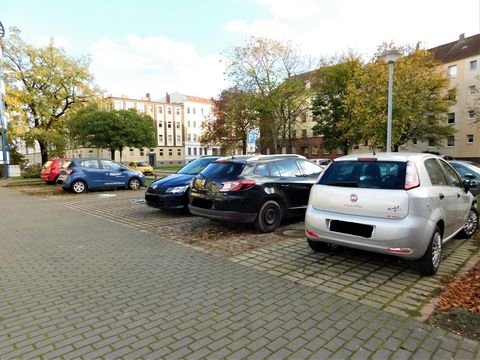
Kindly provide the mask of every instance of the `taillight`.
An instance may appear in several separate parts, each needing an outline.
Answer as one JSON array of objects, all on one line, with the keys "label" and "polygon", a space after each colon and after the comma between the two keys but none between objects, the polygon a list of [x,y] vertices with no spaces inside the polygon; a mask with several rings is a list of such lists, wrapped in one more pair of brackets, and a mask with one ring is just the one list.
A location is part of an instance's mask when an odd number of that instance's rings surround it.
[{"label": "taillight", "polygon": [[254,186],[255,185],[255,181],[251,180],[240,180],[238,181],[232,181],[222,182],[222,186],[220,189],[221,192],[228,192],[244,190],[248,189]]},{"label": "taillight", "polygon": [[415,164],[414,163],[409,161],[407,163],[405,181],[404,189],[407,190],[417,187],[420,185],[418,170]]}]

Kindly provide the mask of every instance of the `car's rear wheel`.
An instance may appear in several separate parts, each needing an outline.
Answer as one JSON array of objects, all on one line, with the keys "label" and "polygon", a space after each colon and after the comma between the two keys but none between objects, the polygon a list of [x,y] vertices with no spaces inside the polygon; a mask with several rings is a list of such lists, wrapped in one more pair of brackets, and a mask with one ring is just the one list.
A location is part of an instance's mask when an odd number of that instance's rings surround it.
[{"label": "car's rear wheel", "polygon": [[424,255],[418,262],[418,267],[421,274],[426,275],[434,275],[437,271],[439,267],[441,261],[442,249],[442,233],[437,225],[433,234],[429,245]]},{"label": "car's rear wheel", "polygon": [[282,213],[280,205],[274,200],[269,200],[264,203],[260,209],[254,224],[256,229],[260,231],[265,233],[273,231],[279,227],[282,219]]},{"label": "car's rear wheel", "polygon": [[329,250],[330,249],[330,245],[327,243],[319,241],[312,241],[314,240],[307,239],[308,244],[312,250],[313,250],[316,252],[325,252]]},{"label": "car's rear wheel", "polygon": [[87,190],[87,186],[85,182],[81,180],[75,180],[71,185],[71,189],[74,193],[79,194],[84,192]]},{"label": "car's rear wheel", "polygon": [[459,234],[459,237],[468,239],[468,238],[472,237],[477,229],[478,225],[478,211],[474,208],[476,207],[471,207],[466,221],[464,226],[462,230]]},{"label": "car's rear wheel", "polygon": [[140,188],[140,180],[137,178],[133,178],[129,180],[128,184],[128,188],[132,190],[136,190]]}]

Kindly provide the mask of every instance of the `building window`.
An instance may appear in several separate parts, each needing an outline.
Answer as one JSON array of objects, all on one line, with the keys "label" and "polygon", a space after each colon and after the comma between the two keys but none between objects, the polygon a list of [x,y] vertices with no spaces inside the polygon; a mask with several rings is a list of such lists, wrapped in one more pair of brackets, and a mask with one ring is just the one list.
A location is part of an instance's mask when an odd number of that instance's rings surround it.
[{"label": "building window", "polygon": [[475,85],[471,85],[470,87],[469,85],[469,94],[472,95],[477,93],[477,90]]},{"label": "building window", "polygon": [[330,153],[330,151],[324,148],[323,151],[324,155],[329,155]]},{"label": "building window", "polygon": [[428,142],[428,146],[430,147],[434,147],[435,145],[435,143],[433,139],[429,139]]},{"label": "building window", "polygon": [[173,150],[171,149],[169,149],[169,155],[168,153],[169,157],[171,157],[173,156]]},{"label": "building window", "polygon": [[176,115],[179,116],[180,115],[180,111],[178,107],[176,110]]},{"label": "building window", "polygon": [[179,129],[180,129],[180,122],[176,122],[176,128]]},{"label": "building window", "polygon": [[456,77],[457,73],[457,65],[453,65],[448,67],[447,73],[449,77]]},{"label": "building window", "polygon": [[475,118],[475,111],[473,110],[469,110],[468,113],[468,119],[470,120],[474,120]]},{"label": "building window", "polygon": [[164,139],[163,134],[159,134],[158,136],[159,140],[159,142],[163,143]]},{"label": "building window", "polygon": [[193,148],[193,152],[194,156],[197,156],[197,148]]},{"label": "building window", "polygon": [[168,145],[172,145],[173,140],[173,136],[172,135],[168,135],[167,142],[168,140]]},{"label": "building window", "polygon": [[203,155],[202,152],[202,148],[199,148],[199,155],[202,156]]},{"label": "building window", "polygon": [[172,110],[169,106],[169,108],[167,108],[167,114],[170,115],[172,114]]},{"label": "building window", "polygon": [[454,89],[449,89],[447,92],[447,99],[451,101],[455,101],[456,99],[456,90]]},{"label": "building window", "polygon": [[180,157],[182,153],[181,149],[177,149],[177,156],[179,156]]},{"label": "building window", "polygon": [[467,143],[469,144],[473,144],[474,140],[474,135],[472,134],[468,134],[467,137]]},{"label": "building window", "polygon": [[172,123],[170,122],[168,122],[167,125],[168,128],[172,128]]},{"label": "building window", "polygon": [[413,145],[417,145],[417,139],[416,138],[412,138],[412,143]]},{"label": "building window", "polygon": [[470,61],[470,70],[476,70],[477,68],[477,60],[472,60],[474,61]]},{"label": "building window", "polygon": [[196,115],[196,109],[194,108],[192,110],[194,115],[195,113]]},{"label": "building window", "polygon": [[454,136],[448,136],[447,139],[447,147],[453,147],[455,144]]},{"label": "building window", "polygon": [[193,142],[196,142],[197,140],[197,135],[195,134],[193,134]]},{"label": "building window", "polygon": [[196,128],[196,121],[193,121],[193,128]]},{"label": "building window", "polygon": [[302,137],[305,138],[307,137],[307,131],[308,130],[304,129],[302,131]]},{"label": "building window", "polygon": [[162,128],[163,126],[163,122],[159,122],[158,125],[159,128]]},{"label": "building window", "polygon": [[302,151],[301,149],[303,155],[307,156],[309,152],[309,150],[308,152],[309,148],[305,146],[306,147],[302,147]]},{"label": "building window", "polygon": [[163,112],[163,108],[159,106],[158,108],[157,106],[157,110],[158,114],[162,114]]},{"label": "building window", "polygon": [[115,100],[114,105],[115,110],[122,110],[123,108],[123,101],[116,101]]},{"label": "building window", "polygon": [[163,149],[159,149],[159,156],[163,157],[164,153],[163,154]]},{"label": "building window", "polygon": [[182,136],[178,135],[176,137],[177,144],[181,143],[181,137]]},{"label": "building window", "polygon": [[301,116],[302,123],[303,122],[307,122],[307,115],[306,113],[302,113]]},{"label": "building window", "polygon": [[187,107],[187,114],[190,114],[190,109],[191,108]]},{"label": "building window", "polygon": [[191,156],[191,148],[189,147],[188,146],[187,151],[188,156]]},{"label": "building window", "polygon": [[318,150],[317,146],[312,146],[311,154],[313,155],[317,155],[318,154]]},{"label": "building window", "polygon": [[140,149],[140,156],[145,156],[144,149],[142,149],[144,148]]},{"label": "building window", "polygon": [[455,122],[455,113],[448,113],[448,124],[454,124]]}]

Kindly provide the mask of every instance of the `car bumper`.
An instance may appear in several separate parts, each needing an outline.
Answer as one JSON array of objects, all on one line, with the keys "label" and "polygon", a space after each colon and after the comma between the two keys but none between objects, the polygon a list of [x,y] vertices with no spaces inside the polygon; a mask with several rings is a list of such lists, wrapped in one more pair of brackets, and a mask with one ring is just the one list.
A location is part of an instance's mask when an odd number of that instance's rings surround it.
[{"label": "car bumper", "polygon": [[[320,211],[309,205],[306,212],[305,221],[305,225],[306,235],[309,240],[322,242],[364,250],[379,253],[393,255],[409,259],[418,259],[423,256],[428,246],[436,224],[424,217],[416,216],[409,216],[403,219],[389,219],[355,216],[346,216],[342,214]],[[336,229],[336,231],[331,231],[332,221],[345,222],[352,224],[360,224],[360,226],[372,227],[372,231],[371,236],[361,236],[349,234],[350,230],[347,223],[345,229]],[[400,252],[400,249],[406,253]],[[410,253],[407,249],[411,249]]]},{"label": "car bumper", "polygon": [[188,198],[186,194],[179,195],[165,194],[160,194],[146,193],[145,198],[146,204],[152,207],[160,209],[169,210],[173,210],[186,209],[188,202]]},{"label": "car bumper", "polygon": [[214,220],[226,222],[247,223],[253,223],[257,215],[256,213],[245,213],[241,212],[220,210],[212,209],[207,209],[189,205],[188,207],[191,214],[194,215],[208,218]]}]

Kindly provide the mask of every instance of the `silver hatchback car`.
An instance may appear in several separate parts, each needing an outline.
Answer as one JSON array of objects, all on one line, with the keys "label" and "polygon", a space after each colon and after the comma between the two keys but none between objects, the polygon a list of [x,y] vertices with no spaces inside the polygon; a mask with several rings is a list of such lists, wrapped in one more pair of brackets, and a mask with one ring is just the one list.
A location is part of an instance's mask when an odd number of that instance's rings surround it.
[{"label": "silver hatchback car", "polygon": [[464,181],[448,163],[438,156],[424,153],[378,153],[349,155],[338,158],[323,172],[311,190],[305,218],[305,230],[309,246],[316,251],[322,251],[331,244],[345,246],[379,253],[395,255],[407,259],[418,260],[419,270],[423,275],[434,275],[440,266],[443,244],[457,235],[467,238],[471,237],[477,229],[478,217],[475,198],[468,190],[475,183],[468,180]]}]

